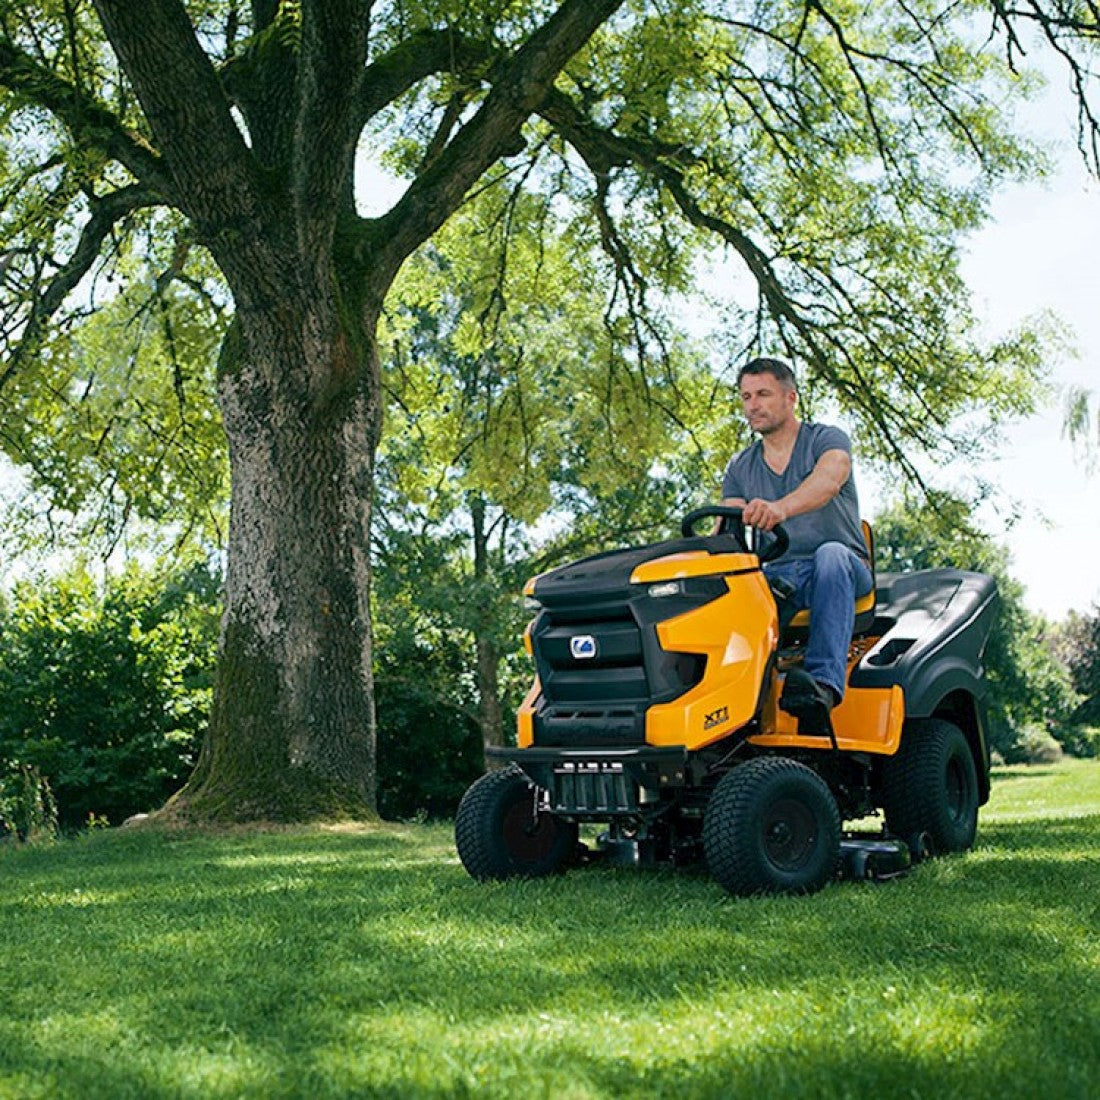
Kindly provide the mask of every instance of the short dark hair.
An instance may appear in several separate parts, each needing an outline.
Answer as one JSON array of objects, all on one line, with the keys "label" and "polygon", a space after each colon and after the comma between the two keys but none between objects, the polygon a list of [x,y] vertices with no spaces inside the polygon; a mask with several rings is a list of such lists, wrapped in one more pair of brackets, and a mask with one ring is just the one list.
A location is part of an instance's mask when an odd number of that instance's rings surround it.
[{"label": "short dark hair", "polygon": [[797,392],[797,382],[792,368],[784,361],[773,358],[759,357],[748,362],[739,371],[736,383],[739,389],[744,375],[757,375],[769,373],[784,387]]}]

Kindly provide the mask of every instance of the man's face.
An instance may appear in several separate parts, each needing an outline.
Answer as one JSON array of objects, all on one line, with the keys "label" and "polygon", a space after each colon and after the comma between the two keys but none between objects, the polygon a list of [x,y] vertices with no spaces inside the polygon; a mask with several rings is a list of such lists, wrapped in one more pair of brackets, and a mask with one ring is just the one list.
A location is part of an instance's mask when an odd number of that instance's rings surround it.
[{"label": "man's face", "polygon": [[785,387],[771,373],[743,375],[740,386],[742,405],[750,427],[762,435],[767,435],[783,426],[792,418],[797,398],[796,392]]}]

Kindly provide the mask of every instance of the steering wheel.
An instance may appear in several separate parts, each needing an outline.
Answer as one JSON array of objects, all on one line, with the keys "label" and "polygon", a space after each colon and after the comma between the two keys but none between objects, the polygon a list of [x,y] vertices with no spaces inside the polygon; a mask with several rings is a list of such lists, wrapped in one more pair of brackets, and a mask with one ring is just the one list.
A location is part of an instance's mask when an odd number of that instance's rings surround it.
[{"label": "steering wheel", "polygon": [[742,508],[728,505],[707,505],[689,512],[681,521],[681,533],[686,538],[693,537],[695,525],[703,518],[719,517],[723,520],[718,533],[730,533],[744,552],[757,553],[762,564],[775,560],[783,555],[789,547],[789,537],[782,525],[776,525],[770,533],[774,538],[774,542],[761,554],[755,547],[759,534],[754,528],[753,549],[749,546],[746,538],[745,525],[742,519]]}]

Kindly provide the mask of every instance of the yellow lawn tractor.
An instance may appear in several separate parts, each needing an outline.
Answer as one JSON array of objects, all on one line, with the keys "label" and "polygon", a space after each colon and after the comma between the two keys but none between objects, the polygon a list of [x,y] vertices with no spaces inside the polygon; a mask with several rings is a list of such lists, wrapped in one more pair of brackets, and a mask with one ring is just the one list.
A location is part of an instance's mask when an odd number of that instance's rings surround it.
[{"label": "yellow lawn tractor", "polygon": [[[524,637],[537,677],[518,714],[517,747],[490,750],[502,766],[478,779],[463,796],[456,818],[456,847],[465,869],[477,880],[543,875],[594,858],[632,865],[705,862],[714,879],[733,894],[811,892],[840,874],[861,878],[893,876],[926,855],[967,850],[974,843],[978,810],[989,796],[989,757],[984,728],[982,655],[997,606],[996,584],[986,575],[948,568],[876,577],[872,594],[857,603],[843,703],[813,722],[780,709],[784,678],[802,665],[808,613],[794,611],[780,580],[771,585],[761,565],[782,555],[788,540],[780,527],[766,550],[745,530],[739,508],[712,505],[684,516],[680,539],[599,554],[533,578],[524,593],[535,616]],[[882,811],[879,831],[845,832],[841,823],[859,821]],[[579,842],[580,826],[605,826],[592,850]],[[719,534],[694,535],[698,522],[720,518]]]}]

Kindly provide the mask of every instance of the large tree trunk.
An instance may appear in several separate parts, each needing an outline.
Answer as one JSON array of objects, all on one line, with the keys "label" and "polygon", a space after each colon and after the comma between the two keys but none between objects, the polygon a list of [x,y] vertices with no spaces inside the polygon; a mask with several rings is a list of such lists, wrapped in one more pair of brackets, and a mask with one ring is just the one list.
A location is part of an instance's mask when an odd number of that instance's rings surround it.
[{"label": "large tree trunk", "polygon": [[374,457],[380,429],[378,362],[374,337],[329,298],[302,292],[295,303],[284,299],[254,318],[240,314],[223,350],[218,391],[229,443],[232,478],[231,514],[224,615],[212,721],[197,771],[173,804],[177,812],[209,820],[290,820],[375,813],[375,730],[369,602],[369,521]]}]

